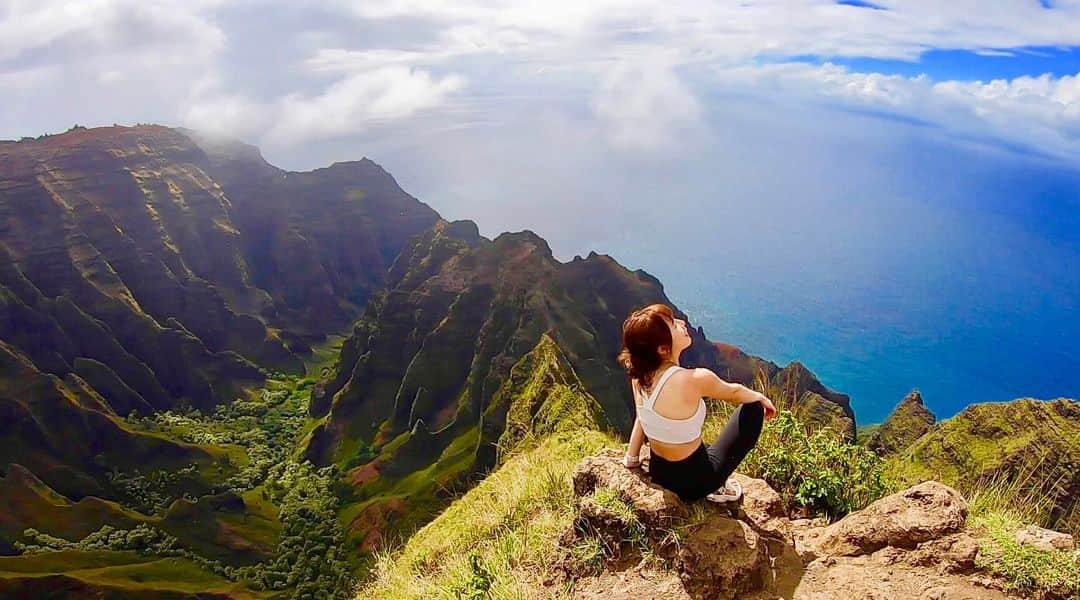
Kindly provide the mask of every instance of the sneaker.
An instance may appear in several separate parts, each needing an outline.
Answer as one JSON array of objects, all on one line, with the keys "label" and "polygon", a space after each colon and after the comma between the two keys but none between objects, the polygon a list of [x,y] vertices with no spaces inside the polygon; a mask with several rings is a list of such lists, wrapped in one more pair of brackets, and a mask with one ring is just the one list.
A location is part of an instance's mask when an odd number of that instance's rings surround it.
[{"label": "sneaker", "polygon": [[732,479],[728,479],[725,486],[712,493],[707,495],[706,499],[713,502],[724,503],[738,501],[742,496],[742,489],[740,484]]}]

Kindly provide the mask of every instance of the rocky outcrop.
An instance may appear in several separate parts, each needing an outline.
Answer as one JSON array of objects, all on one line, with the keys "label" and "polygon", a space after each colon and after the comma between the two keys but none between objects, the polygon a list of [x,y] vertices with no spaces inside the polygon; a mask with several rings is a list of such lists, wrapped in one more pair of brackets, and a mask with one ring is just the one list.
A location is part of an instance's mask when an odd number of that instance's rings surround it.
[{"label": "rocky outcrop", "polygon": [[909,447],[919,438],[932,429],[936,421],[936,417],[926,407],[918,390],[913,390],[899,403],[891,414],[870,437],[866,442],[866,446],[879,455],[885,456],[901,452]]},{"label": "rocky outcrop", "polygon": [[928,481],[881,499],[815,534],[813,543],[808,546],[815,554],[823,556],[854,556],[872,553],[887,546],[912,550],[927,541],[934,540],[959,531],[964,528],[967,512],[966,502],[955,490],[934,481]]},{"label": "rocky outcrop", "polygon": [[1016,541],[1020,544],[1044,551],[1073,551],[1077,546],[1072,535],[1043,528],[1032,525],[1029,525],[1016,533]]},{"label": "rocky outcrop", "polygon": [[[830,525],[788,519],[778,496],[765,482],[736,475],[743,484],[744,498],[738,505],[718,505],[701,500],[701,507],[691,507],[649,481],[646,470],[629,470],[621,465],[621,453],[613,450],[582,460],[573,477],[577,509],[574,527],[563,536],[561,546],[569,548],[590,536],[599,537],[610,550],[606,563],[599,571],[583,571],[568,557],[562,579],[550,583],[570,585],[576,598],[626,597],[839,599],[844,598],[937,598],[941,599],[1008,598],[995,581],[974,574],[978,546],[965,528],[966,504],[957,491],[931,480],[880,500]],[[639,553],[643,540],[670,568],[662,568]]]}]

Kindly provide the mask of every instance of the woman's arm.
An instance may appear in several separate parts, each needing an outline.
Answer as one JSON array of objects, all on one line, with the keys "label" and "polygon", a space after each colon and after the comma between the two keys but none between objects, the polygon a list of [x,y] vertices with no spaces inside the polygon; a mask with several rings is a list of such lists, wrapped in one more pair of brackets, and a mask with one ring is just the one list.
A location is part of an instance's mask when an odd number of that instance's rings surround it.
[{"label": "woman's arm", "polygon": [[[624,457],[624,465],[630,468],[636,467],[640,465],[640,452],[645,438],[644,431],[639,420],[636,416],[633,426],[627,451]],[[639,392],[636,380],[631,379],[631,385],[634,399],[635,411],[636,413],[637,399]]]},{"label": "woman's arm", "polygon": [[743,404],[755,402],[761,402],[765,410],[766,419],[775,416],[776,410],[771,401],[761,393],[754,391],[741,384],[724,381],[709,369],[705,368],[696,368],[691,371],[690,383],[697,393],[703,396],[737,404]]},{"label": "woman's arm", "polygon": [[628,467],[632,468],[640,464],[640,452],[645,438],[643,429],[639,421],[636,417],[635,420],[626,454],[624,458],[624,464]]}]

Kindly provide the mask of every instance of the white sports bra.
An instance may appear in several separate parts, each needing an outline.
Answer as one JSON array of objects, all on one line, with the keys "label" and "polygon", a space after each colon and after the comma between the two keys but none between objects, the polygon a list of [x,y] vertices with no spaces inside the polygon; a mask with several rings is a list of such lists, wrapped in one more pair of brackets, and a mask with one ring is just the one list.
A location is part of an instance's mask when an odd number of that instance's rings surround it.
[{"label": "white sports bra", "polygon": [[653,408],[660,391],[670,376],[680,367],[672,365],[660,377],[652,393],[646,397],[641,405],[637,407],[638,417],[645,434],[649,439],[671,444],[677,444],[691,442],[700,437],[702,428],[706,415],[706,407],[703,399],[699,399],[699,404],[697,412],[687,419],[672,419],[656,413]]}]

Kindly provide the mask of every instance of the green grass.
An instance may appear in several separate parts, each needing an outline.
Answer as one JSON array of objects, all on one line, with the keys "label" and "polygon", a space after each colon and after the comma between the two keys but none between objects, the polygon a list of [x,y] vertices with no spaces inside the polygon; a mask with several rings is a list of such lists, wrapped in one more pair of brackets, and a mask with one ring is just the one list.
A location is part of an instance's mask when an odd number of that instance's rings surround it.
[{"label": "green grass", "polygon": [[970,523],[978,533],[980,550],[976,560],[977,566],[1002,577],[1008,582],[1007,590],[1028,597],[1042,597],[1075,598],[1080,597],[1080,566],[1069,551],[1044,551],[1019,544],[1015,538],[1016,533],[1026,525],[1025,521],[1006,511],[996,511],[971,517]]},{"label": "green grass", "polygon": [[617,446],[618,442],[604,433],[580,430],[553,434],[533,449],[510,457],[504,464],[413,536],[397,554],[380,554],[375,566],[375,577],[358,596],[392,599],[453,597],[477,589],[478,582],[486,582],[485,598],[527,598],[536,596],[535,582],[523,573],[544,573],[559,556],[557,535],[572,523],[574,499],[570,481],[570,474],[581,459],[605,447]]},{"label": "green grass", "polygon": [[0,578],[22,578],[61,574],[89,583],[131,589],[195,593],[200,592],[228,593],[237,598],[258,598],[266,596],[246,591],[241,585],[204,571],[192,562],[181,558],[168,558],[158,559],[140,556],[133,552],[95,551],[65,551],[44,554],[9,557],[0,557]]},{"label": "green grass", "polygon": [[[413,472],[399,480],[378,479],[362,487],[363,497],[361,501],[347,505],[339,511],[339,521],[348,533],[350,545],[359,544],[367,530],[353,530],[351,524],[367,510],[374,506],[396,500],[404,501],[408,508],[406,514],[384,524],[381,530],[385,540],[402,540],[435,515],[447,505],[447,499],[438,495],[446,483],[454,481],[458,476],[469,471],[475,462],[475,448],[480,435],[479,427],[472,427],[455,438],[435,462],[425,468]],[[400,545],[400,541],[392,544]]]},{"label": "green grass", "polygon": [[[129,589],[193,592],[223,592],[235,597],[266,597],[246,590],[243,582],[251,582],[249,574],[259,575],[270,564],[290,577],[289,584],[300,586],[322,585],[328,566],[334,562],[331,554],[315,556],[312,549],[305,548],[305,561],[284,556],[297,545],[282,550],[284,542],[279,516],[289,503],[266,491],[281,466],[298,464],[293,452],[300,428],[307,424],[307,402],[314,380],[309,377],[282,375],[268,378],[261,390],[244,390],[235,402],[206,413],[164,413],[125,421],[127,427],[167,439],[178,439],[203,449],[215,459],[229,458],[230,465],[199,465],[205,478],[225,484],[244,498],[244,512],[195,510],[191,515],[172,520],[129,513],[163,531],[167,530],[180,540],[180,556],[168,550],[152,549],[144,554],[99,550],[92,543],[80,551],[53,551],[0,559],[0,577],[34,577],[60,573],[93,584]],[[265,563],[239,569],[221,564],[231,551],[214,537],[219,534],[241,539],[273,555]],[[301,535],[314,536],[309,510],[296,520],[302,527]],[[294,503],[292,514],[306,511],[305,499],[312,504],[316,499],[310,494]],[[333,354],[331,348],[316,349],[323,360]],[[286,567],[302,564],[314,567],[302,571]],[[331,508],[328,520],[317,523],[336,523]],[[324,490],[330,495],[328,482]]]},{"label": "green grass", "polygon": [[311,357],[305,357],[303,361],[309,377],[316,381],[321,374],[321,370],[325,367],[329,367],[338,358],[341,349],[348,336],[351,332],[351,327],[350,330],[341,334],[328,335],[325,342],[313,348]]},{"label": "green grass", "polygon": [[68,571],[101,568],[136,563],[151,562],[154,558],[141,556],[133,552],[102,551],[66,551],[38,554],[0,557],[0,573],[13,574],[47,574],[62,573]]}]

